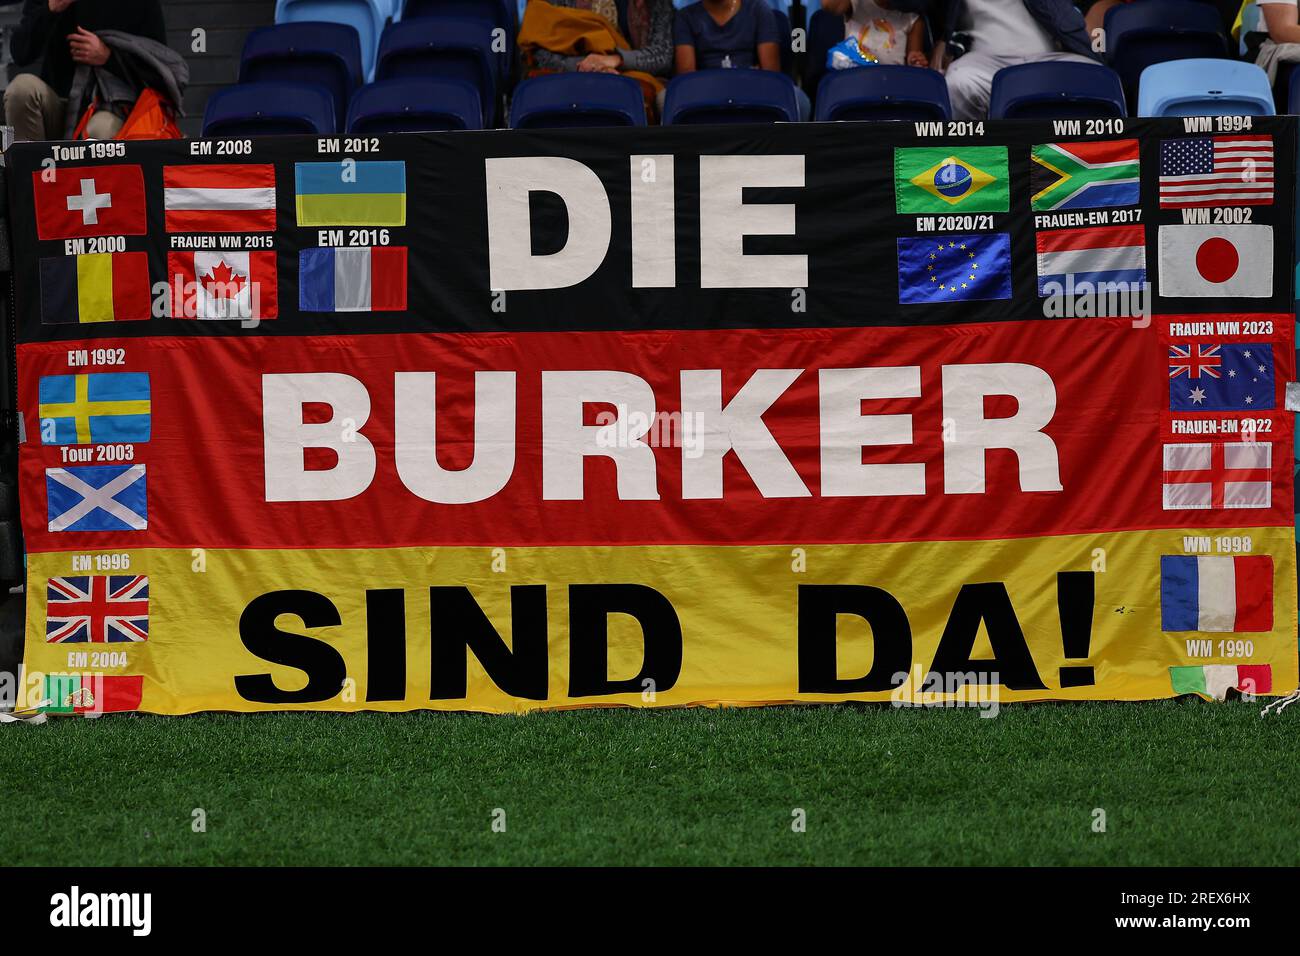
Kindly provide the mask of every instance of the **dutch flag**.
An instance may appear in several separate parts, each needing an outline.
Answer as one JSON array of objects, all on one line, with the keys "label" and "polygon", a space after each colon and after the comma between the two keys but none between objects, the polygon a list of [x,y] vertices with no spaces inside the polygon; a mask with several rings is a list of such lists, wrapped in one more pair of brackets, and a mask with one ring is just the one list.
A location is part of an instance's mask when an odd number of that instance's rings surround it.
[{"label": "dutch flag", "polygon": [[1161,610],[1163,631],[1242,632],[1265,632],[1273,629],[1273,561],[1271,556],[1220,556],[1162,555],[1161,560]]}]

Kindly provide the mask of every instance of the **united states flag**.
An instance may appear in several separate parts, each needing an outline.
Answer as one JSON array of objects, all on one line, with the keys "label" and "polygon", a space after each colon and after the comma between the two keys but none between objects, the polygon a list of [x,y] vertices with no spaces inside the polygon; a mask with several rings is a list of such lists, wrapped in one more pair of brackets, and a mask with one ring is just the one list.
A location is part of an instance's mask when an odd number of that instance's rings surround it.
[{"label": "united states flag", "polygon": [[47,596],[47,643],[103,643],[140,642],[148,639],[148,576],[121,575],[117,576],[84,576],[56,577],[48,579]]},{"label": "united states flag", "polygon": [[1272,205],[1274,189],[1274,163],[1272,137],[1267,135],[1234,135],[1162,140],[1159,185],[1159,201],[1162,208],[1204,207],[1226,205]]}]

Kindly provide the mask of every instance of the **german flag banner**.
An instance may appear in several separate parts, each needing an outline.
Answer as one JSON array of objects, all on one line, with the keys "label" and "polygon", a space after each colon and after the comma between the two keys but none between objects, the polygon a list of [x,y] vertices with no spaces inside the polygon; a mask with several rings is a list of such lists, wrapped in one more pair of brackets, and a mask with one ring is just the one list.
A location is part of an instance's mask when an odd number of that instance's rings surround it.
[{"label": "german flag banner", "polygon": [[53,713],[431,709],[506,712],[558,707],[878,701],[910,706],[1289,693],[1298,686],[1293,424],[1285,399],[1296,374],[1294,332],[1295,120],[1250,117],[958,124],[837,124],[15,146],[7,155],[15,235],[22,518],[28,557],[24,703]]}]

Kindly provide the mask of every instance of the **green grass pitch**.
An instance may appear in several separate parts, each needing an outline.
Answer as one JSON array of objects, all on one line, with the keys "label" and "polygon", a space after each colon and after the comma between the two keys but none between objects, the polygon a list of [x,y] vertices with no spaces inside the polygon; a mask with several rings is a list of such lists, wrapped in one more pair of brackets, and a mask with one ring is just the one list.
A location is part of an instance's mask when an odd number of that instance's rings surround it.
[{"label": "green grass pitch", "polygon": [[[1167,702],[1006,706],[991,720],[972,710],[899,710],[876,706],[574,711],[511,717],[459,714],[112,716],[96,720],[64,719],[0,730],[0,851],[9,865],[216,864],[977,864],[1296,865],[1300,850],[1288,835],[1300,831],[1299,709],[1260,719],[1260,703],[1212,704],[1190,698]],[[806,812],[806,832],[792,830],[796,807]],[[206,833],[192,829],[196,807],[206,814]],[[505,832],[492,829],[495,809],[504,810]],[[1105,812],[1105,832],[1093,832],[1097,809]]]}]

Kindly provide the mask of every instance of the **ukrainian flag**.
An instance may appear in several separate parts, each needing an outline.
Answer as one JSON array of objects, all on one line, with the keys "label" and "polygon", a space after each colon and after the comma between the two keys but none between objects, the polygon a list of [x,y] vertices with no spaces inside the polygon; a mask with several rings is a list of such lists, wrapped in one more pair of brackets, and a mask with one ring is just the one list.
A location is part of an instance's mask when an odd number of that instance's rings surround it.
[{"label": "ukrainian flag", "polygon": [[404,226],[406,221],[406,198],[405,165],[403,161],[348,161],[295,163],[297,221],[299,226],[359,225],[367,226]]}]

